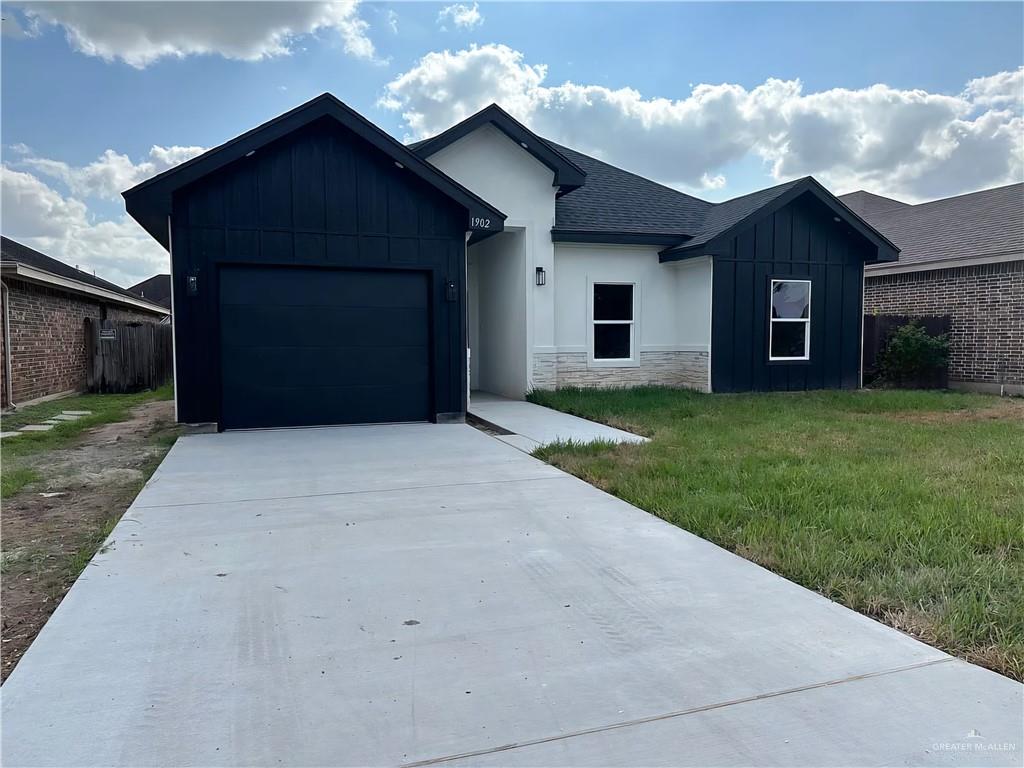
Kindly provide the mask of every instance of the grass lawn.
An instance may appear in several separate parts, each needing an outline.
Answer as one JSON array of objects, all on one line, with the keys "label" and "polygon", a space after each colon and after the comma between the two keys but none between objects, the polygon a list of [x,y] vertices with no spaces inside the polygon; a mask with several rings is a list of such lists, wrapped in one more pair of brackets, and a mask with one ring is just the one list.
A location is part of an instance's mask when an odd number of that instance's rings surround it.
[{"label": "grass lawn", "polygon": [[14,438],[3,439],[0,449],[0,498],[8,498],[28,484],[38,479],[37,472],[24,466],[23,459],[44,452],[69,446],[84,430],[103,424],[127,420],[131,407],[155,400],[167,400],[173,397],[172,388],[169,384],[156,390],[124,395],[82,395],[53,400],[22,408],[0,417],[3,431],[15,431],[26,425],[40,423],[67,410],[87,410],[93,413],[76,421],[55,425],[51,431],[26,433]]},{"label": "grass lawn", "polygon": [[657,388],[629,390],[536,392],[533,402],[650,436],[648,445],[555,445],[540,449],[536,455],[625,500],[820,593],[956,655],[1020,680],[1024,679],[1024,401],[949,392],[887,391],[712,395]]}]

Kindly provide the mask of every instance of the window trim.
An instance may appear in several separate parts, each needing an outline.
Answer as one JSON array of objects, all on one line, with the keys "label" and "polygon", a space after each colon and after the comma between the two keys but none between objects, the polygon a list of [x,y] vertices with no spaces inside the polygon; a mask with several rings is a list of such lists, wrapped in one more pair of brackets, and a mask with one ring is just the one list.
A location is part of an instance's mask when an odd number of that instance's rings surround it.
[{"label": "window trim", "polygon": [[[638,316],[640,289],[639,283],[631,280],[588,279],[587,318],[587,358],[589,367],[634,367],[639,365],[637,354],[638,324]],[[632,289],[632,319],[628,321],[624,320],[595,320],[594,315],[594,294],[596,287],[604,285],[629,285]],[[628,325],[630,329],[630,357],[624,358],[598,358],[595,354],[596,337],[595,326],[600,325]]]},{"label": "window trim", "polygon": [[[812,280],[808,278],[770,277],[768,291],[768,361],[772,363],[805,363],[810,361],[812,305]],[[805,283],[807,287],[807,318],[776,318],[772,316],[772,300],[775,283]],[[772,351],[773,331],[776,323],[802,323],[805,327],[805,333],[804,352],[803,356],[773,356]]]}]

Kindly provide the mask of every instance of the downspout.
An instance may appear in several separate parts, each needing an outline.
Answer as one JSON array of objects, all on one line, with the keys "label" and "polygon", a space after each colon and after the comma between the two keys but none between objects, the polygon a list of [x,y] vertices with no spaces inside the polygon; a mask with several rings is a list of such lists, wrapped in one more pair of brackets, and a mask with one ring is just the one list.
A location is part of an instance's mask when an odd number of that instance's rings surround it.
[{"label": "downspout", "polygon": [[4,310],[4,364],[5,386],[7,397],[7,405],[9,409],[16,410],[17,406],[13,400],[12,365],[11,361],[12,357],[12,352],[10,344],[10,326],[9,287],[0,280],[0,290],[2,290],[2,298]]}]

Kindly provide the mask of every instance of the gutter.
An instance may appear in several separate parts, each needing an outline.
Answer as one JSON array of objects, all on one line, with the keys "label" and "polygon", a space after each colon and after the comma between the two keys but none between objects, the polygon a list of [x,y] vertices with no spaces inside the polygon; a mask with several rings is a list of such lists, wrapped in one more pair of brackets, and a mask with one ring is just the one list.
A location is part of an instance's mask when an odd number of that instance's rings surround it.
[{"label": "gutter", "polygon": [[7,407],[12,410],[16,410],[17,406],[13,400],[12,361],[12,352],[10,344],[10,296],[8,286],[0,280],[0,292],[2,292],[4,313],[4,361],[5,387],[7,395]]},{"label": "gutter", "polygon": [[56,287],[72,292],[95,297],[105,301],[133,307],[162,316],[168,316],[172,313],[168,309],[140,298],[135,298],[107,289],[90,285],[81,281],[63,277],[47,271],[26,265],[19,262],[5,261],[0,264],[0,274],[8,277]]}]

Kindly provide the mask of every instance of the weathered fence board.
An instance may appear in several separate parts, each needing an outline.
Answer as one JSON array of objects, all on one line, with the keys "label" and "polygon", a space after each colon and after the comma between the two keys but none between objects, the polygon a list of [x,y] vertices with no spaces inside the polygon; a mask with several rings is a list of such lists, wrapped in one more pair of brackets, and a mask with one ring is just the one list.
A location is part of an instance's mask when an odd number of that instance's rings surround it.
[{"label": "weathered fence board", "polygon": [[124,393],[156,388],[169,381],[173,375],[172,327],[168,324],[119,322],[85,319],[85,332],[88,355],[88,391],[99,393]]},{"label": "weathered fence board", "polygon": [[[935,316],[879,315],[868,314],[864,316],[863,359],[863,378],[866,385],[871,383],[878,376],[877,361],[880,354],[885,348],[891,335],[899,328],[913,321],[918,322],[931,337],[949,333],[951,324],[951,315]],[[936,370],[933,377],[918,383],[921,388],[948,388],[948,366]]]}]

